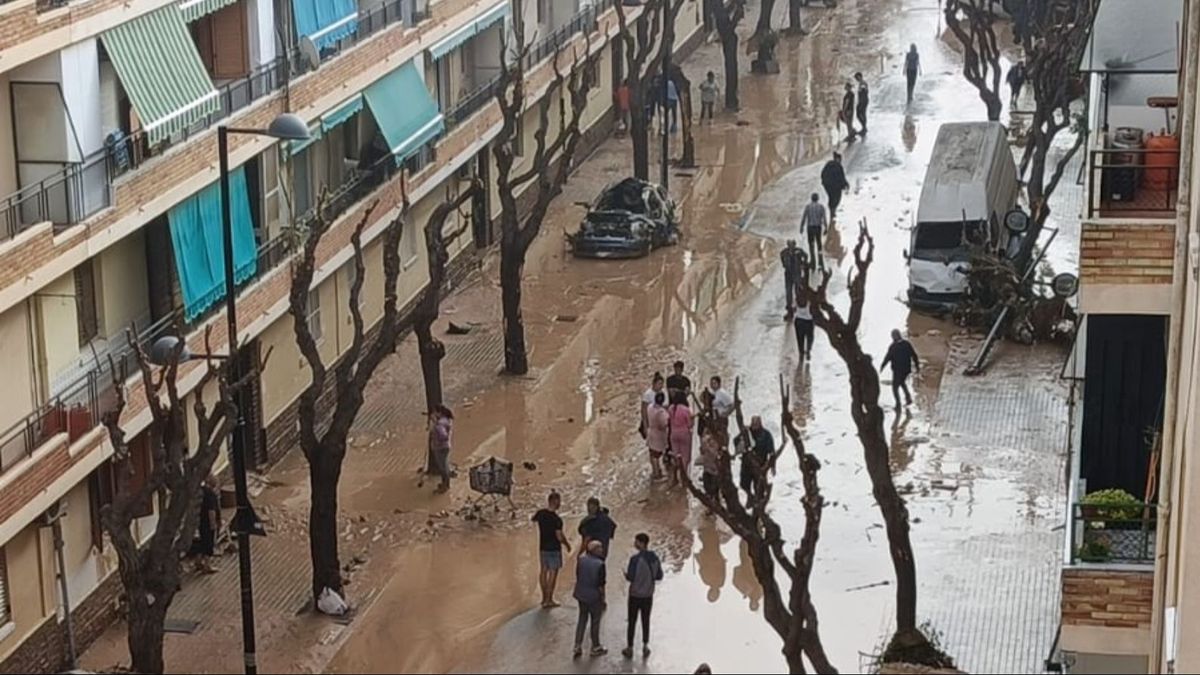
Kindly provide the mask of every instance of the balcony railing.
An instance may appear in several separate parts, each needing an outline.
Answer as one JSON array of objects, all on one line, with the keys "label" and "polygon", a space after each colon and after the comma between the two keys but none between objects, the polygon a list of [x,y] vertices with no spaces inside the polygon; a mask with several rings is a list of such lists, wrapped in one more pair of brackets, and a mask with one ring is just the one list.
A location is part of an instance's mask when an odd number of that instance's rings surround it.
[{"label": "balcony railing", "polygon": [[1157,521],[1157,507],[1152,504],[1093,505],[1076,503],[1073,507],[1072,530],[1072,562],[1135,564],[1154,564],[1155,536]]},{"label": "balcony railing", "polygon": [[577,34],[585,31],[590,32],[594,31],[598,24],[598,17],[614,4],[614,0],[596,0],[595,4],[585,8],[574,16],[571,20],[531,46],[526,55],[525,68],[527,72],[535,65],[555,54]]},{"label": "balcony railing", "polygon": [[[65,386],[61,392],[20,420],[0,435],[0,475],[18,464],[59,433],[66,433],[69,442],[74,442],[101,423],[104,415],[112,409],[116,402],[115,382],[112,368],[131,377],[139,377],[138,366],[128,339],[123,335],[110,340],[108,349],[94,358],[96,366]],[[155,340],[172,331],[178,319],[178,315],[173,314],[151,324],[137,334],[136,339],[141,348],[147,348]]]},{"label": "balcony railing", "polygon": [[1089,154],[1088,218],[1135,218],[1168,219],[1174,216],[1178,194],[1179,166],[1179,148],[1146,149],[1142,148],[1092,149]]}]

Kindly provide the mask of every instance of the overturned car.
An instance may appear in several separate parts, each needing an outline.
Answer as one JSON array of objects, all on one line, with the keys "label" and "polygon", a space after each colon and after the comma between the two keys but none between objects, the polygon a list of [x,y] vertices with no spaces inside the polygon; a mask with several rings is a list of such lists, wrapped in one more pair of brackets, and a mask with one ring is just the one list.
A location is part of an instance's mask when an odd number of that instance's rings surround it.
[{"label": "overturned car", "polygon": [[577,202],[589,210],[577,233],[566,235],[574,256],[594,258],[632,258],[647,255],[655,248],[676,243],[679,235],[674,203],[661,186],[633,178],[628,178],[604,188],[593,204]]}]

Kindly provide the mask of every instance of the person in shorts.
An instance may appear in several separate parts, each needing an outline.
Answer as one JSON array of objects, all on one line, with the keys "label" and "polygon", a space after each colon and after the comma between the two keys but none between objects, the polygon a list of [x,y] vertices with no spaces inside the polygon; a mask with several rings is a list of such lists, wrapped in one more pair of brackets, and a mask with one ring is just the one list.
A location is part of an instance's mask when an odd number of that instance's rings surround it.
[{"label": "person in shorts", "polygon": [[551,492],[548,497],[546,508],[538,510],[531,520],[537,524],[539,533],[539,550],[540,564],[539,585],[542,592],[542,607],[547,609],[560,606],[553,600],[559,572],[563,564],[563,546],[570,553],[572,547],[563,532],[563,521],[557,512],[561,506],[561,496],[555,492]]}]

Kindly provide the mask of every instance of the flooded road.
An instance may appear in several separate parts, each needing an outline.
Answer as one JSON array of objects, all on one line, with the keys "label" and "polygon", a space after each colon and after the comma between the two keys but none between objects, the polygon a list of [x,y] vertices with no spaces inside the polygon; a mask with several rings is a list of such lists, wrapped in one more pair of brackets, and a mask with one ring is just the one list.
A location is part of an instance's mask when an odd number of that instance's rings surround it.
[{"label": "flooded road", "polygon": [[[456,462],[464,467],[493,455],[522,465],[514,514],[505,507],[483,523],[430,518],[418,543],[407,543],[371,563],[382,580],[347,634],[337,639],[331,672],[690,672],[705,661],[717,672],[785,672],[778,639],[761,618],[761,593],[738,539],[677,490],[651,483],[635,419],[636,398],[653,372],[682,357],[694,382],[741,377],[746,415],[760,414],[779,439],[778,376],[785,375],[808,448],[822,459],[821,483],[827,506],[812,584],[826,649],[842,672],[858,671],[888,633],[894,587],[883,531],[849,413],[845,367],[818,331],[812,364],[798,365],[793,334],[784,320],[783,282],[776,260],[783,241],[798,235],[798,204],[819,187],[818,170],[834,148],[842,149],[851,188],[826,247],[834,303],[843,307],[856,223],[865,218],[877,243],[860,337],[867,350],[881,356],[892,328],[904,330],[924,359],[913,407],[890,417],[895,480],[909,500],[921,598],[918,611],[964,668],[974,672],[1032,672],[1051,645],[1056,587],[1065,441],[1065,389],[1057,379],[1062,354],[1051,348],[1000,347],[987,377],[969,380],[961,374],[978,342],[952,326],[911,312],[900,300],[908,281],[904,254],[927,160],[940,122],[980,119],[982,106],[956,70],[957,56],[941,36],[936,0],[844,0],[838,10],[807,10],[808,37],[782,40],[780,76],[742,76],[742,112],[695,129],[699,169],[676,177],[673,190],[684,211],[685,237],[681,245],[635,261],[578,261],[563,253],[560,233],[573,228],[579,214],[571,205],[629,170],[628,141],[610,140],[572,176],[527,264],[526,309],[534,372],[528,378],[483,382],[457,405]],[[619,573],[637,531],[648,531],[668,573],[656,596],[651,658],[623,660],[625,583],[613,583],[604,631],[609,657],[571,661],[574,602],[552,611],[537,610],[536,537],[527,519],[551,487],[562,491],[568,532],[573,534],[587,496],[601,496],[619,525],[609,576]],[[346,512],[427,513],[458,508],[469,495],[461,484],[447,499],[414,490],[410,472],[350,471],[342,489]],[[838,139],[832,122],[842,83],[860,69],[873,89],[869,136],[848,145]],[[773,507],[789,541],[798,541],[803,522],[796,457],[789,450],[780,466]],[[906,106],[901,66],[909,42],[918,45],[924,69],[913,104]],[[690,78],[721,70],[718,44],[706,44],[683,64]],[[421,448],[423,433],[415,425],[387,441],[398,448]],[[1065,230],[1050,257],[1069,268],[1075,238]],[[574,573],[567,568],[559,582],[559,600],[569,598]],[[495,288],[475,291],[494,301]],[[755,6],[742,29],[753,27]]]}]

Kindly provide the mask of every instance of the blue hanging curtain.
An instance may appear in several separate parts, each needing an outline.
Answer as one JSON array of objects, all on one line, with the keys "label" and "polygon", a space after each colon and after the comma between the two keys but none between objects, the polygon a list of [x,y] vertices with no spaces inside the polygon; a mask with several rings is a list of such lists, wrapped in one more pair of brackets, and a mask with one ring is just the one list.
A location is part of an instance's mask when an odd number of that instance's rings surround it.
[{"label": "blue hanging curtain", "polygon": [[356,0],[292,0],[293,11],[296,30],[299,37],[309,37],[319,49],[335,46],[339,40],[353,34],[357,28],[358,9]]},{"label": "blue hanging curtain", "polygon": [[[168,211],[168,218],[178,276],[183,297],[185,321],[190,322],[225,297],[225,286],[223,252],[224,230],[221,209],[220,186],[218,180]],[[230,194],[233,237],[235,283],[240,284],[253,276],[257,270],[257,251],[246,178],[244,168],[240,167],[230,174]]]}]

